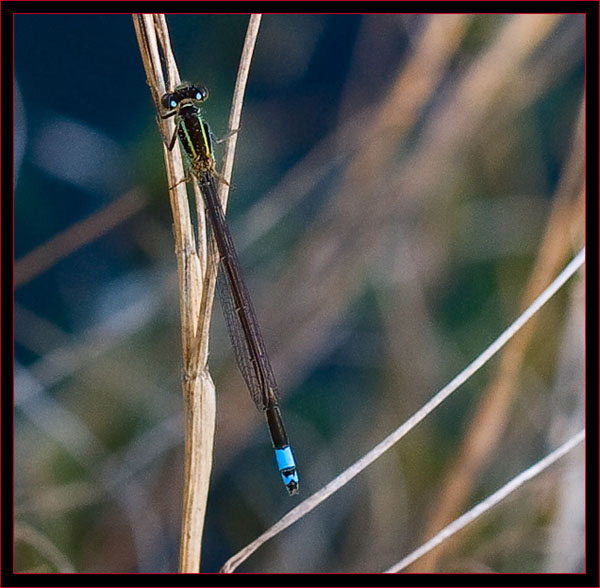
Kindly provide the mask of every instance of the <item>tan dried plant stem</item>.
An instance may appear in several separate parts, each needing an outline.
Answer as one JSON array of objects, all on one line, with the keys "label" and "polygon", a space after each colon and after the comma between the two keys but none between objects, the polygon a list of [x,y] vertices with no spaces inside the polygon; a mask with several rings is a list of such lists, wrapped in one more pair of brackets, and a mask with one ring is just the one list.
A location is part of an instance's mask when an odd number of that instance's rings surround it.
[{"label": "tan dried plant stem", "polygon": [[[190,214],[182,155],[178,143],[172,151],[163,146],[168,179],[170,201],[173,214],[175,246],[178,269],[182,337],[185,440],[185,459],[179,572],[200,572],[201,544],[212,462],[216,404],[214,384],[207,368],[209,327],[218,265],[218,257],[214,243],[207,245],[202,199],[197,183],[193,180],[198,222],[198,243],[196,243]],[[134,14],[133,21],[147,78],[155,104],[160,113],[160,98],[166,90],[174,88],[180,81],[177,66],[171,49],[167,25],[164,15]],[[230,132],[239,128],[244,91],[260,21],[260,15],[251,15],[237,80],[230,120]],[[224,207],[227,199],[235,148],[235,133],[226,148],[223,175],[226,181],[220,186],[220,196]],[[175,124],[172,118],[165,120],[157,118],[163,137],[172,137],[175,130]],[[161,54],[165,63],[167,84],[163,74]]]},{"label": "tan dried plant stem", "polygon": [[[518,380],[523,361],[539,325],[539,316],[528,324],[506,347],[495,372],[472,418],[455,462],[448,471],[442,485],[441,498],[430,518],[422,535],[425,541],[458,516],[465,504],[482,468],[500,440],[518,389]],[[570,256],[584,242],[585,208],[586,195],[585,182],[585,99],[582,99],[579,116],[574,135],[571,155],[563,172],[546,225],[545,232],[521,300],[521,308],[525,308]],[[436,571],[439,561],[453,550],[458,549],[460,539],[445,544],[421,559],[410,571],[421,573],[431,573]]]}]

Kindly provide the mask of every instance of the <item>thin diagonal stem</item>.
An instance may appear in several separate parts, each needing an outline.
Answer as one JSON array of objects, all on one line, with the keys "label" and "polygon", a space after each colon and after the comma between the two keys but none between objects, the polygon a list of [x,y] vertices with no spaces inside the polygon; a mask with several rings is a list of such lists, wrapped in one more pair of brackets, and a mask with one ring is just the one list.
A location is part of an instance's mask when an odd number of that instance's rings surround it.
[{"label": "thin diagonal stem", "polygon": [[451,523],[445,527],[431,539],[389,569],[384,573],[396,573],[405,568],[475,520],[503,500],[529,480],[538,475],[585,440],[585,429],[583,429],[545,457],[519,474],[502,487]]},{"label": "thin diagonal stem", "polygon": [[256,539],[228,560],[220,571],[229,573],[234,570],[263,544],[310,512],[364,470],[402,438],[453,393],[459,387],[487,363],[535,314],[567,281],[585,261],[585,248],[583,248],[555,279],[509,327],[470,364],[406,421],[371,450],[317,492],[302,502]]}]

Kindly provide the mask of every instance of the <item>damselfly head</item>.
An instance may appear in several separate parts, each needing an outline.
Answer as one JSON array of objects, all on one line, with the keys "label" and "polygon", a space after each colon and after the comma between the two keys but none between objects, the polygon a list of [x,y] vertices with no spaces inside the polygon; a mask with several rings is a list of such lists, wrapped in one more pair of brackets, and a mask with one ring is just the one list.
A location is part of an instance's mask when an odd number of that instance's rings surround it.
[{"label": "damselfly head", "polygon": [[189,83],[185,82],[176,87],[173,92],[165,93],[162,97],[161,102],[163,107],[170,110],[174,109],[184,100],[191,100],[201,102],[205,101],[208,97],[208,91],[205,87],[193,85]]}]

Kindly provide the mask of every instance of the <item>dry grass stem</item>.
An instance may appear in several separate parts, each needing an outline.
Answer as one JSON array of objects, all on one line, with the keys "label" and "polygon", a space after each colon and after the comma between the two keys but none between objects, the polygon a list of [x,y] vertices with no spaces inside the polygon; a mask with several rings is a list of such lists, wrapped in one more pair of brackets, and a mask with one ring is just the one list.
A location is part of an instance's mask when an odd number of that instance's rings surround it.
[{"label": "dry grass stem", "polygon": [[567,454],[585,440],[585,428],[573,436],[559,447],[545,457],[516,476],[502,487],[438,532],[435,536],[389,569],[384,573],[398,573],[440,545],[445,543],[447,539],[477,519],[483,514],[502,501],[528,481],[540,474],[562,457]]},{"label": "dry grass stem", "polygon": [[[188,201],[182,156],[178,143],[172,151],[163,145],[174,222],[175,250],[178,266],[183,358],[183,381],[185,436],[185,470],[179,571],[184,572],[199,572],[202,535],[211,470],[215,421],[215,388],[207,368],[209,327],[219,258],[212,242],[207,254],[205,224],[203,216],[202,196],[194,179],[193,186],[198,222],[198,242],[196,244]],[[165,91],[176,86],[180,78],[170,43],[167,24],[163,15],[134,15],[134,23],[147,78],[157,110],[161,111],[160,98]],[[231,119],[239,127],[244,90],[260,20],[258,16],[252,16],[239,73]],[[158,120],[164,138],[173,136],[175,129],[174,119]],[[230,178],[236,141],[234,136],[226,152],[226,176]],[[162,73],[161,52],[166,63],[167,83]],[[226,202],[227,184],[222,189],[223,201]]]},{"label": "dry grass stem", "polygon": [[476,373],[522,330],[543,306],[551,299],[585,262],[585,247],[572,260],[552,282],[512,324],[491,344],[463,370],[406,421],[373,448],[313,495],[303,501],[257,538],[229,559],[222,568],[222,572],[231,573],[253,553],[269,540],[299,520],[326,500],[369,466],[391,448],[430,414],[448,398],[463,384]]},{"label": "dry grass stem", "polygon": [[[498,443],[507,422],[510,409],[517,392],[520,368],[538,326],[538,319],[534,319],[504,350],[496,373],[486,390],[474,414],[455,462],[449,469],[440,494],[440,499],[423,532],[423,537],[430,537],[446,524],[456,517],[465,504],[482,468]],[[582,103],[573,141],[572,154],[563,172],[539,251],[528,282],[525,286],[520,306],[525,308],[556,272],[582,240],[585,218],[585,180],[584,176],[585,134],[585,102]],[[450,542],[418,561],[415,572],[434,572],[440,558],[458,545]]]}]

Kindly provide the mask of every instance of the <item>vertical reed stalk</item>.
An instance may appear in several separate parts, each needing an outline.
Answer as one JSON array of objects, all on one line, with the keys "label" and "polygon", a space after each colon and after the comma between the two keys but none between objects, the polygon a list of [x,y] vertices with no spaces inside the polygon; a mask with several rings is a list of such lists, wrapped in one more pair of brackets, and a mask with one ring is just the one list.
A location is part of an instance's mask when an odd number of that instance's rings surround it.
[{"label": "vertical reed stalk", "polygon": [[[182,156],[178,145],[171,151],[163,144],[174,225],[175,250],[178,268],[183,360],[183,382],[185,437],[185,464],[179,572],[200,572],[201,543],[211,471],[215,425],[215,389],[207,366],[209,329],[218,263],[218,256],[213,242],[208,247],[203,215],[202,198],[195,180],[193,181],[198,221],[198,244],[195,240],[188,200]],[[167,89],[172,89],[181,81],[170,43],[167,24],[163,15],[148,15],[134,14],[133,19],[144,67],[154,102],[160,112],[160,98]],[[240,65],[229,125],[231,131],[239,128],[245,86],[260,21],[260,15],[251,15]],[[220,197],[224,207],[226,203],[235,147],[235,132],[226,149],[223,176],[227,182],[221,185]],[[163,137],[170,138],[176,130],[173,118],[167,120],[157,119]],[[161,54],[166,64],[166,84],[161,63]]]}]

